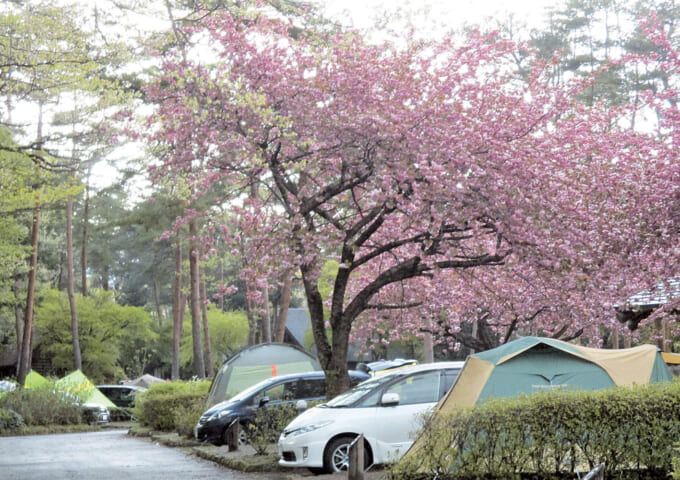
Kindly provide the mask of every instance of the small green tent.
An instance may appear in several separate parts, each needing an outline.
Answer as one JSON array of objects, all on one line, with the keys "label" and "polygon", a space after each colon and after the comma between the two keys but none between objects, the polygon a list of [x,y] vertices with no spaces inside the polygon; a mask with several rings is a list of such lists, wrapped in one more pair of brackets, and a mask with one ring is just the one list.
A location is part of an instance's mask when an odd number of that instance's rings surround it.
[{"label": "small green tent", "polygon": [[57,389],[65,391],[77,396],[81,400],[85,403],[95,404],[111,408],[116,408],[115,404],[96,388],[94,384],[79,370],[75,371],[56,381],[55,385]]},{"label": "small green tent", "polygon": [[298,347],[292,345],[279,343],[264,343],[245,348],[225,361],[214,377],[208,394],[207,405],[211,406],[229,398],[248,387],[273,376],[317,370],[321,369],[317,360],[310,354]]},{"label": "small green tent", "polygon": [[630,386],[671,380],[672,376],[657,347],[652,345],[643,345],[627,349],[609,350],[585,347],[550,338],[524,337],[490,350],[469,356],[454,385],[437,407],[443,411],[448,411],[457,406],[469,406],[489,398],[512,397],[523,393],[528,394],[538,391],[560,388],[572,388],[594,390],[615,386]]},{"label": "small green tent", "polygon": [[27,388],[37,388],[49,385],[50,381],[46,378],[37,372],[32,370],[25,376],[24,387]]}]

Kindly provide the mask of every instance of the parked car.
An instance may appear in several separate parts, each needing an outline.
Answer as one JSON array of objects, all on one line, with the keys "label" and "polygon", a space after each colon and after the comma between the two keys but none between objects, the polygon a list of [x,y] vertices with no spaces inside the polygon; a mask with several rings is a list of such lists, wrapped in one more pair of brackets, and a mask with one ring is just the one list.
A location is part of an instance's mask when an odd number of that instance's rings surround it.
[{"label": "parked car", "polygon": [[398,359],[387,360],[383,359],[367,363],[359,363],[356,368],[367,373],[372,376],[381,375],[393,370],[394,369],[418,364],[418,361],[414,359],[410,359],[396,358]]},{"label": "parked car", "polygon": [[146,388],[138,386],[121,384],[117,385],[113,384],[114,385],[97,385],[96,388],[98,389],[118,407],[125,408],[130,408],[134,407],[136,395],[147,390]]},{"label": "parked car", "polygon": [[306,467],[316,473],[346,470],[348,466],[348,453],[350,444],[360,434],[364,434],[365,444],[364,458],[366,467],[372,464],[383,464],[398,459],[411,445],[414,439],[412,435],[420,427],[419,420],[425,412],[436,404],[451,387],[465,362],[437,362],[400,368],[380,376],[373,377],[324,404],[312,408],[300,414],[283,431],[278,441],[279,464],[288,467]]},{"label": "parked car", "polygon": [[[209,408],[200,418],[194,430],[195,436],[198,441],[221,445],[226,443],[226,432],[229,425],[237,418],[242,427],[242,431],[246,431],[247,424],[253,420],[257,409],[265,406],[272,407],[288,404],[296,405],[301,400],[307,402],[325,400],[325,373],[321,371],[313,371],[272,377],[262,381],[250,387],[231,398]],[[371,377],[364,372],[350,371],[350,385],[354,386]]]},{"label": "parked car", "polygon": [[76,406],[80,407],[82,418],[85,423],[103,425],[109,423],[111,419],[110,412],[106,406],[95,403],[87,402],[82,401],[78,396],[70,392],[55,390],[54,393],[59,395],[67,402],[69,402]]},{"label": "parked car", "polygon": [[111,418],[110,413],[107,407],[98,404],[90,403],[81,403],[83,414],[83,418],[86,423],[91,424],[97,424],[101,425],[109,423]]}]

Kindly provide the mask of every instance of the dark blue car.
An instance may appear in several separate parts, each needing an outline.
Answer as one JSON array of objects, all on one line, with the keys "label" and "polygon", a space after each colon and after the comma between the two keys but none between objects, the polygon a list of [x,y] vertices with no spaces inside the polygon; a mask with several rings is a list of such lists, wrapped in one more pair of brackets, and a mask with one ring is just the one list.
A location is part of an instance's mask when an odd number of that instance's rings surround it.
[{"label": "dark blue car", "polygon": [[[313,372],[298,373],[273,377],[262,381],[250,387],[227,400],[214,405],[204,412],[194,430],[195,436],[198,441],[221,445],[226,443],[226,429],[236,418],[244,428],[254,418],[256,409],[264,406],[273,407],[278,405],[295,404],[302,399],[308,402],[325,400],[325,374],[322,370]],[[350,377],[351,388],[371,376],[363,372],[352,370],[348,372]]]}]

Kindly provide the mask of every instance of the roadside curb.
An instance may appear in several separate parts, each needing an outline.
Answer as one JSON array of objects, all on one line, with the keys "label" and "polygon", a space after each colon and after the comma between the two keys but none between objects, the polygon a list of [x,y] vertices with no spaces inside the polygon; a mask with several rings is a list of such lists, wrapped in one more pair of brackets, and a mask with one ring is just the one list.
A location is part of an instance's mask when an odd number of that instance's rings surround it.
[{"label": "roadside curb", "polygon": [[[307,479],[320,480],[346,480],[348,474],[344,472],[340,473],[316,475],[305,469],[292,469],[278,466],[278,455],[275,445],[271,445],[269,453],[265,455],[256,455],[254,449],[247,444],[235,451],[229,451],[227,446],[218,446],[206,445],[191,439],[181,436],[176,433],[161,432],[153,431],[147,428],[136,426],[129,429],[127,434],[134,437],[145,438],[162,445],[177,448],[187,448],[195,455],[205,460],[211,461],[227,468],[245,473],[252,473],[267,474],[268,479],[275,475],[276,480],[303,480]],[[365,479],[370,480],[383,480],[388,478],[386,472],[381,470],[365,472]]]}]

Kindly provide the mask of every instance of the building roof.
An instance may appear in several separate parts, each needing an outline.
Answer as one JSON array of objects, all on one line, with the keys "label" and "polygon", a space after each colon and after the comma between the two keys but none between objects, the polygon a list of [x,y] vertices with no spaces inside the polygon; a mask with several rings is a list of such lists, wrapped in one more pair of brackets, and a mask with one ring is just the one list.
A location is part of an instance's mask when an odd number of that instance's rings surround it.
[{"label": "building roof", "polygon": [[673,301],[680,299],[680,277],[676,277],[659,282],[649,289],[641,291],[630,297],[622,304],[615,305],[616,315],[619,322],[626,324],[631,331],[637,329],[639,323],[650,315],[653,311],[661,306]]},{"label": "building roof", "polygon": [[678,277],[659,282],[650,289],[639,292],[627,299],[623,305],[617,306],[618,309],[626,309],[638,307],[657,307],[677,298],[680,298],[680,277]]}]

